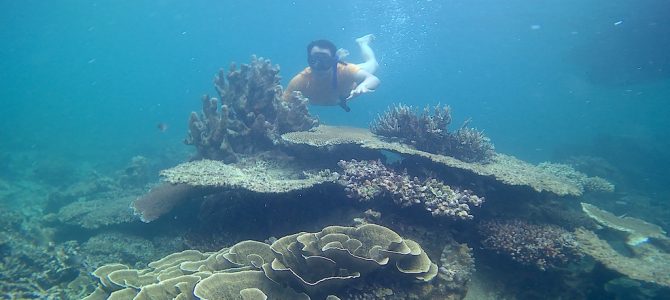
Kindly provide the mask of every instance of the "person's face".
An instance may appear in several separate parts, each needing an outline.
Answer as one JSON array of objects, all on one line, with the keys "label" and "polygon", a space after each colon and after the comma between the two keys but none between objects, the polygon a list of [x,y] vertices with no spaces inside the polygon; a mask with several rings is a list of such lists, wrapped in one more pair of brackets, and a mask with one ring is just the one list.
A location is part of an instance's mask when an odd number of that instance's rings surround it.
[{"label": "person's face", "polygon": [[333,65],[333,53],[328,49],[316,46],[311,49],[310,53],[310,57],[308,59],[309,64],[313,71],[319,72],[323,72],[327,71],[331,69]]},{"label": "person's face", "polygon": [[332,54],[330,50],[325,48],[321,48],[317,46],[314,46],[311,51],[310,54],[311,55],[313,55],[317,53],[323,53],[327,54],[327,55],[332,57],[333,54]]}]

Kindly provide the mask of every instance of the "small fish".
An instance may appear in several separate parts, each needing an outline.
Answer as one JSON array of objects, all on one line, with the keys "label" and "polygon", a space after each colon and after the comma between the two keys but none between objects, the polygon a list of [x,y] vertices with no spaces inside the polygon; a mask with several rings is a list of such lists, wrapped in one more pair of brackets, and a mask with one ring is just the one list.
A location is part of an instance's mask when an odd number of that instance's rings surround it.
[{"label": "small fish", "polygon": [[165,131],[169,128],[168,124],[164,123],[163,124],[162,122],[157,124],[157,128],[158,128],[160,132],[167,132]]},{"label": "small fish", "polygon": [[624,22],[621,20],[616,22],[615,21],[614,26],[618,26],[622,24]]}]

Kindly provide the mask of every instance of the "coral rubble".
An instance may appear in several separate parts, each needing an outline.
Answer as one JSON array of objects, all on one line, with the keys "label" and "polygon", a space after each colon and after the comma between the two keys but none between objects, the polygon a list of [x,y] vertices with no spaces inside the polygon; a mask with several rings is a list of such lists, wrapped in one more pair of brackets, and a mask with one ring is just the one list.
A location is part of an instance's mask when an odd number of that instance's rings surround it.
[{"label": "coral rubble", "polygon": [[524,265],[534,266],[542,270],[562,266],[581,257],[580,253],[577,249],[577,243],[571,233],[555,225],[541,224],[530,224],[524,220],[515,219],[511,220],[492,220],[483,222],[478,225],[484,247],[509,257],[513,260]]},{"label": "coral rubble", "polygon": [[339,164],[343,171],[340,179],[350,197],[362,200],[368,200],[383,193],[392,197],[395,203],[404,207],[420,204],[434,216],[447,216],[457,219],[472,219],[471,206],[480,206],[484,199],[474,195],[471,191],[455,189],[434,178],[420,180],[416,177],[413,178],[406,174],[398,174],[385,166],[379,161],[340,161]]},{"label": "coral rubble", "polygon": [[379,116],[370,126],[371,132],[380,136],[397,139],[413,146],[417,149],[431,153],[451,156],[467,162],[487,162],[494,153],[494,148],[488,137],[484,136],[483,132],[467,127],[469,121],[464,123],[462,127],[454,132],[449,132],[448,127],[452,121],[449,106],[436,105],[432,111],[428,106],[420,113],[413,107],[400,104],[389,108],[384,114]]},{"label": "coral rubble", "polygon": [[266,59],[253,57],[251,63],[241,65],[238,70],[233,64],[226,74],[222,69],[215,78],[214,83],[220,99],[203,96],[202,101],[202,112],[200,116],[194,112],[190,113],[189,130],[185,143],[196,146],[199,158],[215,159],[230,162],[238,161],[239,155],[251,154],[270,149],[281,141],[280,135],[287,132],[307,130],[317,125],[318,121],[307,112],[307,100],[298,93],[294,94],[287,100],[283,100],[278,74],[279,68]]},{"label": "coral rubble", "polygon": [[362,278],[375,271],[384,272],[388,278],[395,276],[399,281],[411,279],[421,283],[430,282],[437,274],[437,267],[427,256],[416,242],[403,238],[388,228],[370,224],[357,227],[330,226],[317,233],[298,233],[280,238],[271,245],[254,241],[244,241],[216,252],[203,253],[195,250],[188,250],[172,254],[148,264],[148,268],[139,270],[118,264],[103,265],[92,274],[100,281],[98,289],[87,299],[115,299],[121,295],[138,299],[176,298],[183,299],[302,299],[333,297],[344,285],[356,282],[363,283]]}]

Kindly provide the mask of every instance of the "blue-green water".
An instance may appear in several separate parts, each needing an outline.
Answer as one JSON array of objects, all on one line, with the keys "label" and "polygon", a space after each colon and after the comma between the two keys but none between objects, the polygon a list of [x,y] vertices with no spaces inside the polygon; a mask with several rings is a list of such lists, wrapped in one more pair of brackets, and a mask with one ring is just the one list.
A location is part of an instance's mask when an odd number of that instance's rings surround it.
[{"label": "blue-green water", "polygon": [[[373,46],[382,64],[378,74],[383,83],[377,92],[352,103],[353,113],[345,114],[335,108],[319,111],[325,123],[364,126],[391,103],[401,102],[421,106],[438,102],[452,105],[456,119],[474,118],[474,126],[486,130],[500,151],[537,161],[551,158],[556,148],[568,144],[588,145],[598,135],[633,137],[662,149],[668,146],[665,117],[668,113],[668,21],[662,12],[669,7],[666,1],[629,2],[625,1],[592,2],[532,1],[386,1],[314,3],[307,1],[282,2],[256,1],[246,3],[198,1],[119,1],[46,3],[41,1],[3,1],[1,35],[3,40],[1,74],[3,150],[43,150],[54,155],[67,154],[86,160],[112,160],[138,153],[159,151],[164,145],[173,145],[185,134],[187,113],[198,108],[200,95],[214,92],[210,83],[214,73],[231,62],[247,62],[252,54],[266,57],[282,67],[284,82],[305,66],[304,47],[311,39],[326,38],[351,51],[355,62],[358,54],[354,38],[370,32],[378,36]],[[171,125],[167,134],[159,134],[155,127],[160,121]]]},{"label": "blue-green water", "polygon": [[[614,180],[622,193],[643,194],[663,210],[669,210],[667,184],[670,177],[670,104],[670,2],[663,0],[635,1],[436,1],[56,1],[1,1],[0,11],[0,177],[8,183],[25,174],[21,171],[49,161],[108,173],[121,168],[136,154],[150,158],[156,171],[184,160],[195,150],[183,144],[189,112],[200,110],[200,96],[216,94],[211,82],[215,73],[232,62],[247,63],[254,54],[280,65],[283,85],[306,66],[305,47],[310,40],[325,38],[351,51],[350,62],[361,61],[354,38],[372,32],[376,37],[372,45],[381,65],[377,75],[383,82],[377,91],[352,101],[350,114],[337,107],[313,107],[324,124],[365,127],[392,103],[403,103],[420,107],[439,103],[451,105],[455,126],[472,117],[472,126],[484,131],[494,142],[496,150],[534,163],[583,155],[603,158],[620,172]],[[3,197],[2,201],[20,206],[22,199]],[[168,124],[164,133],[156,124]],[[650,221],[661,222],[650,213]]]}]

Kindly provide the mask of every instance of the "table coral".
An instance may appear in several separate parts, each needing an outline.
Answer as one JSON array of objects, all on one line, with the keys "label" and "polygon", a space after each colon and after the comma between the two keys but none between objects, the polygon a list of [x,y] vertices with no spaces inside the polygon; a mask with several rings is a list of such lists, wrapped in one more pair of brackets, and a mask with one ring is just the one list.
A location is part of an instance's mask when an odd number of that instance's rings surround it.
[{"label": "table coral", "polygon": [[557,173],[540,166],[534,165],[505,154],[496,153],[490,158],[490,162],[484,164],[467,162],[450,156],[431,153],[419,150],[405,144],[383,140],[366,129],[353,127],[321,125],[308,131],[292,132],[283,134],[282,138],[290,145],[308,145],[319,151],[329,151],[336,147],[356,146],[363,150],[369,150],[373,151],[384,150],[403,155],[405,157],[422,160],[429,168],[438,167],[446,167],[467,177],[477,178],[483,180],[494,180],[507,186],[526,186],[538,193],[549,192],[561,196],[581,196],[585,189],[584,183],[573,180],[563,173]]},{"label": "table coral", "polygon": [[670,240],[666,235],[666,233],[660,226],[649,223],[643,220],[627,216],[623,217],[619,217],[605,210],[603,210],[594,205],[587,203],[581,203],[583,212],[589,217],[602,225],[615,230],[627,233],[626,243],[630,246],[635,246],[647,242],[651,238],[666,240]]}]

